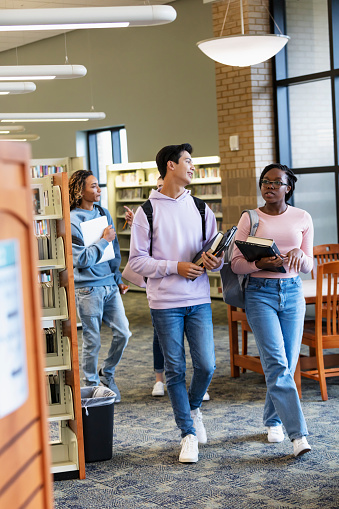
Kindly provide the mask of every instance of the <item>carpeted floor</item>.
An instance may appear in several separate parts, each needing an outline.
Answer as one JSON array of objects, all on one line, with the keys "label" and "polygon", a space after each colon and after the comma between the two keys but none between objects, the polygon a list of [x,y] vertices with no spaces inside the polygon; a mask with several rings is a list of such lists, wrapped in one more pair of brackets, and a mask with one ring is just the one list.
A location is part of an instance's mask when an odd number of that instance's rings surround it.
[{"label": "carpeted floor", "polygon": [[[230,377],[228,341],[225,304],[217,299],[212,302],[215,336],[217,368],[209,389],[211,400],[203,403],[202,409],[209,443],[199,447],[200,455],[198,464],[181,464],[177,461],[180,450],[180,433],[176,427],[167,394],[162,398],[150,397],[154,380],[152,358],[152,329],[146,297],[143,293],[130,292],[123,298],[133,334],[116,371],[116,380],[122,395],[122,402],[115,405],[113,455],[112,460],[86,464],[86,480],[61,481],[54,483],[55,508],[66,509],[120,508],[125,509],[222,509],[297,508],[318,509],[339,507],[339,378],[328,379],[329,401],[322,402],[317,382],[302,379],[303,408],[310,432],[311,453],[297,459],[292,456],[292,443],[286,438],[281,444],[269,444],[262,423],[262,413],[266,390],[263,376],[249,371],[236,380]],[[110,341],[110,330],[103,326],[101,358],[107,352]],[[188,381],[192,372],[188,360]],[[250,351],[256,351],[251,339]],[[81,348],[81,331],[79,331],[79,345]]]}]

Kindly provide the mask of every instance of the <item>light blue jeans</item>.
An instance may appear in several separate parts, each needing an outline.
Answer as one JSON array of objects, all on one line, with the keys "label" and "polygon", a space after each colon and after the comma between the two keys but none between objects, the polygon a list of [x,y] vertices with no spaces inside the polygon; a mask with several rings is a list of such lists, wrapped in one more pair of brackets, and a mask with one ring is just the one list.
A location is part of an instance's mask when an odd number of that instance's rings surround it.
[{"label": "light blue jeans", "polygon": [[[171,402],[175,419],[183,437],[189,434],[196,435],[190,411],[200,407],[205,393],[211,381],[215,367],[212,315],[210,303],[188,307],[182,307],[167,309],[151,309],[152,320],[159,339],[160,347],[164,356],[164,363],[167,389]],[[193,368],[193,374],[188,393],[186,387],[186,362],[184,342],[184,332],[189,345]]]},{"label": "light blue jeans", "polygon": [[75,292],[78,315],[82,323],[82,337],[83,341],[82,358],[82,366],[86,381],[86,385],[99,385],[100,381],[97,371],[98,365],[98,357],[101,344],[100,332],[102,323],[103,322],[112,329],[113,337],[108,355],[103,364],[103,370],[107,379],[114,378],[115,368],[121,358],[130,336],[129,325],[125,312],[119,289],[116,285],[77,288]]},{"label": "light blue jeans", "polygon": [[288,435],[291,440],[308,435],[307,428],[294,379],[294,374],[298,360],[303,330],[305,310],[305,303],[301,280],[298,276],[293,278],[279,279],[250,278],[245,293],[245,308],[248,322],[254,334],[266,380],[267,390],[263,419],[265,426],[275,426],[283,423]]}]

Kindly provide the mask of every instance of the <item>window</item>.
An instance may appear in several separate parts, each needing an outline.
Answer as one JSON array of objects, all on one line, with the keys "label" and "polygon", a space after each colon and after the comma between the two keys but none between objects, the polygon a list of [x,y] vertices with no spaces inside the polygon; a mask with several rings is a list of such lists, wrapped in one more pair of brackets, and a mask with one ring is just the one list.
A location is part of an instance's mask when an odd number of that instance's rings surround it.
[{"label": "window", "polygon": [[[289,165],[298,177],[294,199],[294,204],[308,211],[312,216],[315,229],[315,245],[326,243],[337,243],[339,234],[338,202],[339,198],[339,163],[338,159],[339,107],[339,0],[272,0],[273,17],[282,31],[291,37],[287,45],[275,58],[275,74],[274,78],[276,93],[277,127],[277,152],[279,162]],[[276,33],[280,32],[275,28]]]},{"label": "window", "polygon": [[89,163],[90,168],[98,180],[101,190],[101,198],[100,202],[103,207],[108,208],[107,187],[107,179],[106,166],[115,163],[128,162],[127,145],[127,139],[125,127],[115,127],[113,128],[106,128],[101,130],[89,131],[87,132]]}]

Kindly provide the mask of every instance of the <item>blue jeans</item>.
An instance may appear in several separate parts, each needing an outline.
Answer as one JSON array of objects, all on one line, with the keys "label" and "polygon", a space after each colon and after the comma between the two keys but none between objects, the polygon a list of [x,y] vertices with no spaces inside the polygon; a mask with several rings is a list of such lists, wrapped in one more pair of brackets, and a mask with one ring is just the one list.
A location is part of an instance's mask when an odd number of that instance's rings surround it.
[{"label": "blue jeans", "polygon": [[267,390],[263,419],[265,426],[275,426],[283,423],[288,435],[291,440],[308,435],[307,428],[294,379],[294,374],[298,360],[303,330],[305,310],[305,303],[301,280],[298,276],[293,278],[281,279],[250,278],[245,293],[245,308],[248,322],[254,334],[266,380]]},{"label": "blue jeans", "polygon": [[157,373],[163,373],[164,369],[164,357],[161,350],[157,333],[154,327],[153,346],[153,353],[154,371]]},{"label": "blue jeans", "polygon": [[100,332],[102,323],[103,322],[112,329],[113,337],[107,358],[104,360],[103,369],[107,379],[113,378],[116,366],[119,362],[131,334],[120,294],[119,289],[116,285],[111,285],[107,286],[89,287],[77,288],[75,291],[77,310],[82,323],[82,337],[83,341],[82,358],[82,366],[86,381],[86,385],[99,385],[100,381],[97,371],[98,363],[98,357],[101,344]]},{"label": "blue jeans", "polygon": [[[215,367],[212,315],[210,303],[195,306],[166,309],[151,309],[152,319],[164,357],[165,372],[167,388],[174,413],[174,417],[183,437],[189,434],[196,435],[190,411],[200,407],[205,393],[211,381]],[[188,393],[186,387],[186,362],[184,342],[184,332],[189,345],[193,368],[193,374]]]}]

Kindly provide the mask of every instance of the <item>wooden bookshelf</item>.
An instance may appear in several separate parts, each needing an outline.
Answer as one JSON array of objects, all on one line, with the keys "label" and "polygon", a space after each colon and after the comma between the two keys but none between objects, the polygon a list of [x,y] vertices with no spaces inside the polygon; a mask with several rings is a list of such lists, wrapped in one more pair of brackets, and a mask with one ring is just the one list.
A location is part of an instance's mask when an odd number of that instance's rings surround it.
[{"label": "wooden bookshelf", "polygon": [[[1,335],[0,376],[1,381],[0,410],[0,508],[52,509],[52,481],[50,473],[50,449],[48,445],[47,413],[44,374],[44,358],[41,329],[40,312],[40,297],[37,285],[37,270],[36,266],[37,252],[33,229],[32,198],[29,167],[30,149],[28,144],[3,141],[0,145],[0,172],[2,184],[0,191],[0,267]],[[6,260],[6,253],[14,255]]]},{"label": "wooden bookshelf", "polygon": [[80,383],[78,351],[77,334],[77,324],[75,298],[71,232],[68,185],[68,176],[65,172],[31,180],[33,190],[38,187],[41,191],[41,213],[33,216],[35,221],[49,221],[49,247],[47,251],[47,259],[39,260],[37,264],[40,273],[48,272],[52,274],[53,281],[52,296],[53,305],[45,305],[42,310],[42,326],[46,332],[50,328],[55,330],[55,346],[50,353],[46,353],[45,372],[45,381],[47,389],[48,417],[50,428],[50,437],[52,462],[51,471],[56,479],[75,478],[85,479],[85,470]]}]

